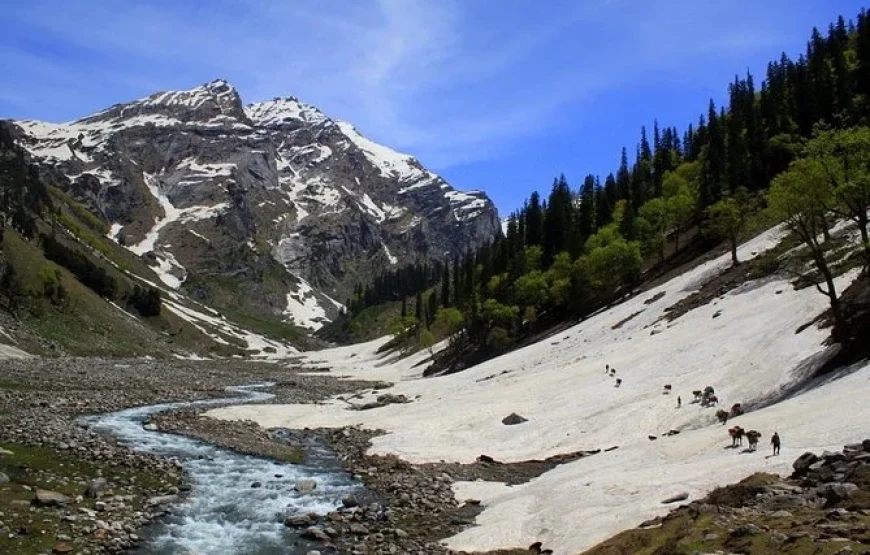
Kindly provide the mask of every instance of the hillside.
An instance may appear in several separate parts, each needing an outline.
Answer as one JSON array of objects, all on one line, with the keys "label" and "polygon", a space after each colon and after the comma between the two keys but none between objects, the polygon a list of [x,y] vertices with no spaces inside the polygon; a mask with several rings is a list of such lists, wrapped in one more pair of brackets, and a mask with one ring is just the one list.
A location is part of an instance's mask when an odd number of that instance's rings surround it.
[{"label": "hillside", "polygon": [[109,225],[60,189],[45,183],[25,152],[14,143],[6,127],[0,127],[0,298],[0,341],[4,352],[57,356],[68,355],[211,357],[226,356],[278,357],[297,352],[288,342],[303,345],[309,344],[303,332],[289,325],[252,318],[234,320],[162,284],[154,271],[140,258],[106,236]]},{"label": "hillside", "polygon": [[358,284],[366,284],[376,269],[452,256],[483,245],[501,232],[495,207],[482,191],[459,192],[414,159],[369,140],[349,123],[331,119],[316,108],[291,97],[244,105],[237,89],[222,79],[189,90],[160,92],[135,101],[117,105],[74,122],[57,124],[35,121],[10,121],[17,143],[30,153],[44,181],[64,192],[108,224],[107,236],[144,260],[166,288],[186,293],[218,309],[314,330],[335,317]]},{"label": "hillside", "polygon": [[[869,415],[870,367],[864,361],[815,381],[807,382],[837,350],[826,346],[829,330],[818,328],[817,318],[827,310],[826,298],[811,287],[795,288],[790,275],[772,274],[716,295],[669,322],[667,310],[714,281],[730,266],[728,253],[696,267],[610,309],[599,312],[554,337],[495,358],[456,374],[422,379],[428,352],[402,359],[376,351],[387,340],[307,354],[306,365],[345,377],[396,382],[389,392],[411,401],[362,410],[353,409],[376,400],[382,389],[315,405],[238,406],[210,411],[209,415],[220,419],[252,419],[265,427],[358,427],[386,432],[373,438],[369,454],[393,454],[411,463],[456,462],[465,469],[482,455],[507,463],[566,456],[567,462],[517,486],[493,481],[456,481],[452,486],[458,500],[479,499],[484,509],[472,527],[446,540],[449,548],[463,552],[525,547],[538,540],[558,554],[578,553],[623,530],[669,511],[663,499],[686,491],[690,500],[756,472],[790,474],[792,461],[804,451],[834,450],[864,438]],[[692,402],[693,391],[714,386],[721,408],[741,403],[748,412],[728,422],[762,432],[762,448],[756,453],[729,449],[730,439],[711,409]],[[786,233],[776,227],[739,247],[740,259],[752,260],[777,245]],[[781,457],[764,456],[773,430],[784,438]],[[855,268],[835,278],[841,290],[860,272]],[[528,421],[505,426],[501,420],[514,412]],[[577,460],[568,455],[581,451],[597,452]],[[615,378],[605,374],[605,364],[617,369]],[[664,395],[664,384],[672,385],[672,393]],[[836,232],[856,233],[842,225]]]}]

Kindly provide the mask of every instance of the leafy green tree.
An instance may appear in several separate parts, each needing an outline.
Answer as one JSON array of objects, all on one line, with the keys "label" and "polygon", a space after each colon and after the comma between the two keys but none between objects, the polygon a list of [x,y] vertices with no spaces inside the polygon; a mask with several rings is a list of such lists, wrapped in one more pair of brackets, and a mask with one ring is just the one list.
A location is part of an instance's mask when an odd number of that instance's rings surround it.
[{"label": "leafy green tree", "polygon": [[428,329],[425,329],[419,333],[418,343],[421,348],[425,348],[429,353],[430,357],[434,357],[434,353],[433,349],[436,342],[434,334]]},{"label": "leafy green tree", "polygon": [[664,261],[665,253],[664,249],[666,236],[672,226],[672,219],[673,215],[667,201],[661,197],[657,197],[645,203],[639,210],[639,217],[647,223],[645,231],[640,237],[641,241],[645,244],[647,252],[657,252],[659,257],[660,263]]},{"label": "leafy green tree", "polygon": [[571,285],[573,262],[569,253],[565,252],[560,252],[556,257],[552,265],[545,275],[548,288],[547,296],[551,304],[558,307],[568,303],[571,290]]},{"label": "leafy green tree", "polygon": [[433,327],[437,333],[446,335],[451,345],[455,344],[465,325],[465,318],[460,310],[452,308],[440,308],[437,312]]},{"label": "leafy green tree", "polygon": [[513,285],[513,298],[520,307],[531,307],[537,310],[547,302],[548,298],[548,284],[544,274],[539,271],[534,271],[520,277]]},{"label": "leafy green tree", "polygon": [[807,144],[806,155],[810,159],[818,162],[824,171],[824,177],[833,189],[836,203],[832,207],[834,212],[853,221],[859,229],[866,266],[870,269],[870,235],[868,235],[868,210],[870,210],[870,127],[859,127],[837,131],[821,131]]},{"label": "leafy green tree", "polygon": [[404,317],[400,317],[393,320],[390,324],[388,330],[390,334],[400,339],[406,339],[412,335],[418,324],[418,320],[412,316],[408,316]]},{"label": "leafy green tree", "polygon": [[675,238],[675,251],[679,250],[681,232],[693,219],[697,210],[700,175],[700,165],[696,162],[687,162],[679,165],[676,169],[665,174],[662,185],[663,195],[667,202],[673,226]]},{"label": "leafy green tree", "polygon": [[729,242],[733,265],[736,266],[740,263],[737,252],[741,233],[745,227],[750,207],[748,195],[745,190],[741,189],[734,195],[726,197],[710,206],[707,210],[707,228],[712,234]]},{"label": "leafy green tree", "polygon": [[511,329],[518,319],[519,313],[519,307],[500,303],[494,299],[486,299],[483,304],[481,314],[483,318],[487,323],[489,327],[500,326],[506,329]]},{"label": "leafy green tree", "polygon": [[589,285],[602,293],[605,298],[609,298],[620,288],[634,284],[640,276],[642,261],[639,243],[618,238],[605,246],[594,248],[586,255],[578,259],[576,264],[580,273]]},{"label": "leafy green tree", "polygon": [[789,169],[775,178],[772,183],[768,198],[768,211],[775,220],[783,222],[808,248],[815,266],[826,285],[826,289],[817,283],[816,288],[828,297],[834,321],[834,328],[832,335],[835,340],[840,340],[845,330],[845,324],[840,301],[836,289],[833,275],[826,257],[826,245],[823,238],[828,224],[826,213],[835,201],[835,190],[826,177],[826,171],[820,161],[815,159],[801,159],[792,163]]}]

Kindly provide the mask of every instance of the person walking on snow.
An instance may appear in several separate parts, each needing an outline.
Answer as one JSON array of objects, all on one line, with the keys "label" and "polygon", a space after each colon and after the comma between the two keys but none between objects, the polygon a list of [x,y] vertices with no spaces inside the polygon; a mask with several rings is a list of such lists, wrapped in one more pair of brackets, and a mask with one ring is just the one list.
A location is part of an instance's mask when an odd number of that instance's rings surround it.
[{"label": "person walking on snow", "polygon": [[774,432],[774,433],[771,439],[771,443],[773,447],[773,455],[779,455],[780,451],[781,441],[778,432]]},{"label": "person walking on snow", "polygon": [[680,408],[681,406],[681,398],[682,397],[678,396],[677,401],[677,408]]}]

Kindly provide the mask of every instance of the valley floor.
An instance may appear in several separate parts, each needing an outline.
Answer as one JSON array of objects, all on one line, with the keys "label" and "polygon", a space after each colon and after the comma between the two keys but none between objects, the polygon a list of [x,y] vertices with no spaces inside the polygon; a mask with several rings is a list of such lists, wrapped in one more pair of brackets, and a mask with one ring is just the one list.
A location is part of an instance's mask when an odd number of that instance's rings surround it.
[{"label": "valley floor", "polygon": [[[391,454],[413,463],[448,462],[473,463],[481,454],[510,463],[587,450],[618,448],[563,464],[525,483],[511,486],[495,481],[459,481],[452,486],[458,499],[480,499],[484,508],[473,526],[446,540],[447,547],[464,552],[524,547],[538,540],[561,555],[581,552],[621,531],[669,511],[662,499],[683,491],[696,500],[713,489],[757,472],[788,474],[795,458],[805,451],[832,450],[865,438],[870,414],[870,364],[857,364],[799,394],[792,390],[833,354],[824,344],[829,332],[811,323],[826,309],[826,299],[812,288],[795,290],[786,278],[774,276],[746,284],[669,322],[664,309],[687,297],[730,264],[727,256],[706,263],[664,284],[591,317],[559,335],[453,375],[423,379],[425,353],[398,360],[375,353],[384,340],[305,355],[304,365],[349,378],[397,382],[389,391],[412,401],[357,411],[351,405],[374,402],[383,391],[338,396],[324,403],[244,406],[216,409],[207,414],[222,419],[252,419],[267,428],[310,428],[355,426],[387,432],[372,439],[371,454]],[[763,433],[759,452],[731,449],[726,428],[716,423],[715,410],[692,403],[693,391],[713,386],[723,408],[740,402],[751,411],[728,422]],[[774,246],[781,236],[773,229],[741,246],[740,259],[747,260]],[[774,430],[784,438],[781,456],[770,456],[768,443]],[[513,412],[529,420],[514,426],[502,425],[502,419]],[[854,271],[837,278],[841,290],[858,275]],[[616,377],[605,375],[605,363],[616,369]],[[670,384],[673,392],[664,395],[664,384]]]}]

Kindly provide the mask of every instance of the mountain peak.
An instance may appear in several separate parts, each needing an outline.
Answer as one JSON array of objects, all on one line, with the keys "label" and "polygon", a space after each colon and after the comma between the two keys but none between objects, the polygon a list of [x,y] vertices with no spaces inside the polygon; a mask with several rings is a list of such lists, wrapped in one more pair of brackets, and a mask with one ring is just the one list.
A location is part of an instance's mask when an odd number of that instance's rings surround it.
[{"label": "mountain peak", "polygon": [[286,123],[302,123],[314,125],[330,121],[328,117],[315,107],[305,103],[293,96],[276,97],[271,100],[250,104],[245,108],[245,112],[250,119],[260,125],[269,126],[280,126]]},{"label": "mountain peak", "polygon": [[174,90],[159,92],[129,103],[116,105],[107,110],[77,121],[76,123],[90,123],[99,121],[123,119],[139,116],[160,115],[183,121],[200,120],[210,120],[217,117],[233,118],[245,123],[249,122],[243,108],[241,97],[236,88],[224,79],[217,79],[187,90]]}]

